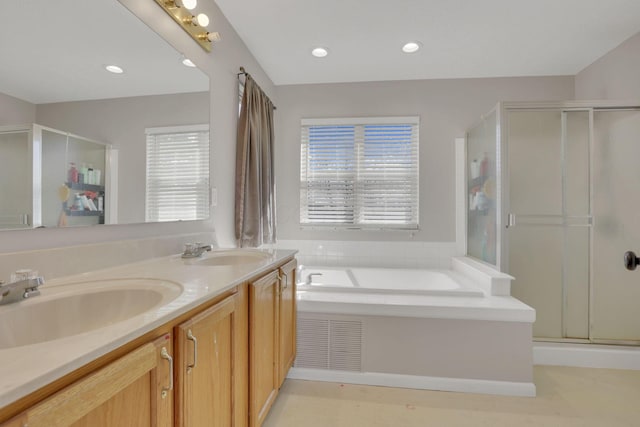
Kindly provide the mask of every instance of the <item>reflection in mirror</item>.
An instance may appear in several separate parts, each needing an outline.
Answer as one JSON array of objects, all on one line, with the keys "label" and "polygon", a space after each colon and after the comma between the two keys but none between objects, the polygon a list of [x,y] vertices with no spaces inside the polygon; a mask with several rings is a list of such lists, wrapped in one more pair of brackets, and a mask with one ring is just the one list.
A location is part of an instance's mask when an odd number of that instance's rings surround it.
[{"label": "reflection in mirror", "polygon": [[30,126],[20,126],[0,127],[0,168],[2,168],[2,182],[7,184],[0,187],[0,197],[11,202],[2,204],[0,210],[0,227],[8,229],[31,227],[47,227],[104,224],[107,213],[105,198],[110,192],[110,186],[106,186],[102,171],[106,171],[110,152],[109,146],[83,138],[34,124]]},{"label": "reflection in mirror", "polygon": [[[183,66],[184,56],[175,50],[116,0],[74,1],[23,0],[5,4],[0,19],[0,55],[13,61],[3,61],[0,71],[0,229],[133,223],[166,220],[204,218],[209,216],[208,157],[204,163],[201,158],[181,159],[183,164],[207,164],[195,181],[187,184],[199,189],[193,196],[207,199],[197,201],[198,214],[169,206],[162,208],[179,216],[145,216],[149,177],[147,172],[146,129],[192,126],[205,130],[206,153],[209,145],[209,78],[197,68]],[[176,184],[175,164],[164,162],[153,166],[174,185],[174,204],[184,208],[192,203],[190,192]],[[29,16],[36,31],[25,31],[17,16]],[[124,69],[123,74],[111,74],[104,67],[115,63]],[[101,19],[87,19],[90,15]]]},{"label": "reflection in mirror", "polygon": [[0,195],[3,201],[0,205],[0,228],[7,229],[25,228],[29,226],[30,220],[28,215],[31,210],[32,189],[30,185],[31,181],[29,163],[29,150],[30,132],[24,128],[0,132],[0,180],[2,184],[0,188]]}]

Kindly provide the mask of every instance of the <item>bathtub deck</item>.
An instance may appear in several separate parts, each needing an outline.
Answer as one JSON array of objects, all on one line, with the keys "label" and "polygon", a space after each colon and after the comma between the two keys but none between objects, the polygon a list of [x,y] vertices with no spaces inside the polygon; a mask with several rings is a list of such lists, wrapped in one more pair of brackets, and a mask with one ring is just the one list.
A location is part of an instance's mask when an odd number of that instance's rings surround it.
[{"label": "bathtub deck", "polygon": [[535,310],[516,299],[508,296],[491,296],[479,297],[449,296],[407,295],[377,294],[364,294],[303,291],[298,291],[297,296],[298,311],[322,313],[390,316],[428,318],[503,321],[533,323],[535,319]]}]

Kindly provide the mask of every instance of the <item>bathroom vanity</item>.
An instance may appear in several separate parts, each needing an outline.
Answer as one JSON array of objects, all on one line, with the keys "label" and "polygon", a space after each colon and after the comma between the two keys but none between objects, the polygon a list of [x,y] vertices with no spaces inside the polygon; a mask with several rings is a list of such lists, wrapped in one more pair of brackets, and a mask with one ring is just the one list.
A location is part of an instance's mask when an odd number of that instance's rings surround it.
[{"label": "bathroom vanity", "polygon": [[[65,293],[80,287],[91,296],[89,289],[120,285],[137,281],[162,281],[168,289],[172,282],[179,290],[144,312],[117,322],[55,339],[0,348],[0,426],[112,426],[116,425],[157,426],[258,426],[262,424],[295,357],[295,279],[296,263],[294,251],[265,252],[236,250],[214,251],[196,259],[183,259],[179,256],[165,257],[50,281],[41,287],[42,296],[14,304],[23,309],[36,304],[39,297],[45,302],[68,298]],[[105,299],[104,310],[112,309],[111,305]]]}]

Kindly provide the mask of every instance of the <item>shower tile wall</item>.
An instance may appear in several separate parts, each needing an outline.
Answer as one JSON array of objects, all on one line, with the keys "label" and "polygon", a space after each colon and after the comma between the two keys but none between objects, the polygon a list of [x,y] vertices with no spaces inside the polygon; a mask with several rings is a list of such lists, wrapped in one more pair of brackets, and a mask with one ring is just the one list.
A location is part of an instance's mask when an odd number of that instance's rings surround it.
[{"label": "shower tile wall", "polygon": [[330,266],[358,266],[396,268],[423,268],[446,269],[451,268],[451,257],[464,255],[457,252],[455,242],[399,242],[377,241],[344,241],[322,240],[278,240],[277,248],[299,249],[297,257],[300,264]]}]

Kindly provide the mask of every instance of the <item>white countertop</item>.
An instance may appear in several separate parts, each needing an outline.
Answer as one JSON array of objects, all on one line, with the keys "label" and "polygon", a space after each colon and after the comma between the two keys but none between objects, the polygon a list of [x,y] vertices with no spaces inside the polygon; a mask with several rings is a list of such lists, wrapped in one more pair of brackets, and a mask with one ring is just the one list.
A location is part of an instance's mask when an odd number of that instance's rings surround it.
[{"label": "white countertop", "polygon": [[[185,260],[178,255],[148,260],[93,272],[46,281],[41,287],[43,295],[35,298],[45,298],[47,288],[75,282],[129,278],[158,279],[178,283],[182,288],[182,292],[177,298],[165,305],[123,321],[95,330],[51,341],[0,350],[0,407],[4,407],[75,370],[187,312],[239,284],[269,271],[285,260],[294,256],[297,250],[277,250],[269,252],[269,257],[256,263],[221,266],[198,265],[194,260]],[[0,306],[0,311],[9,306]],[[208,252],[203,258],[211,256]]]}]

